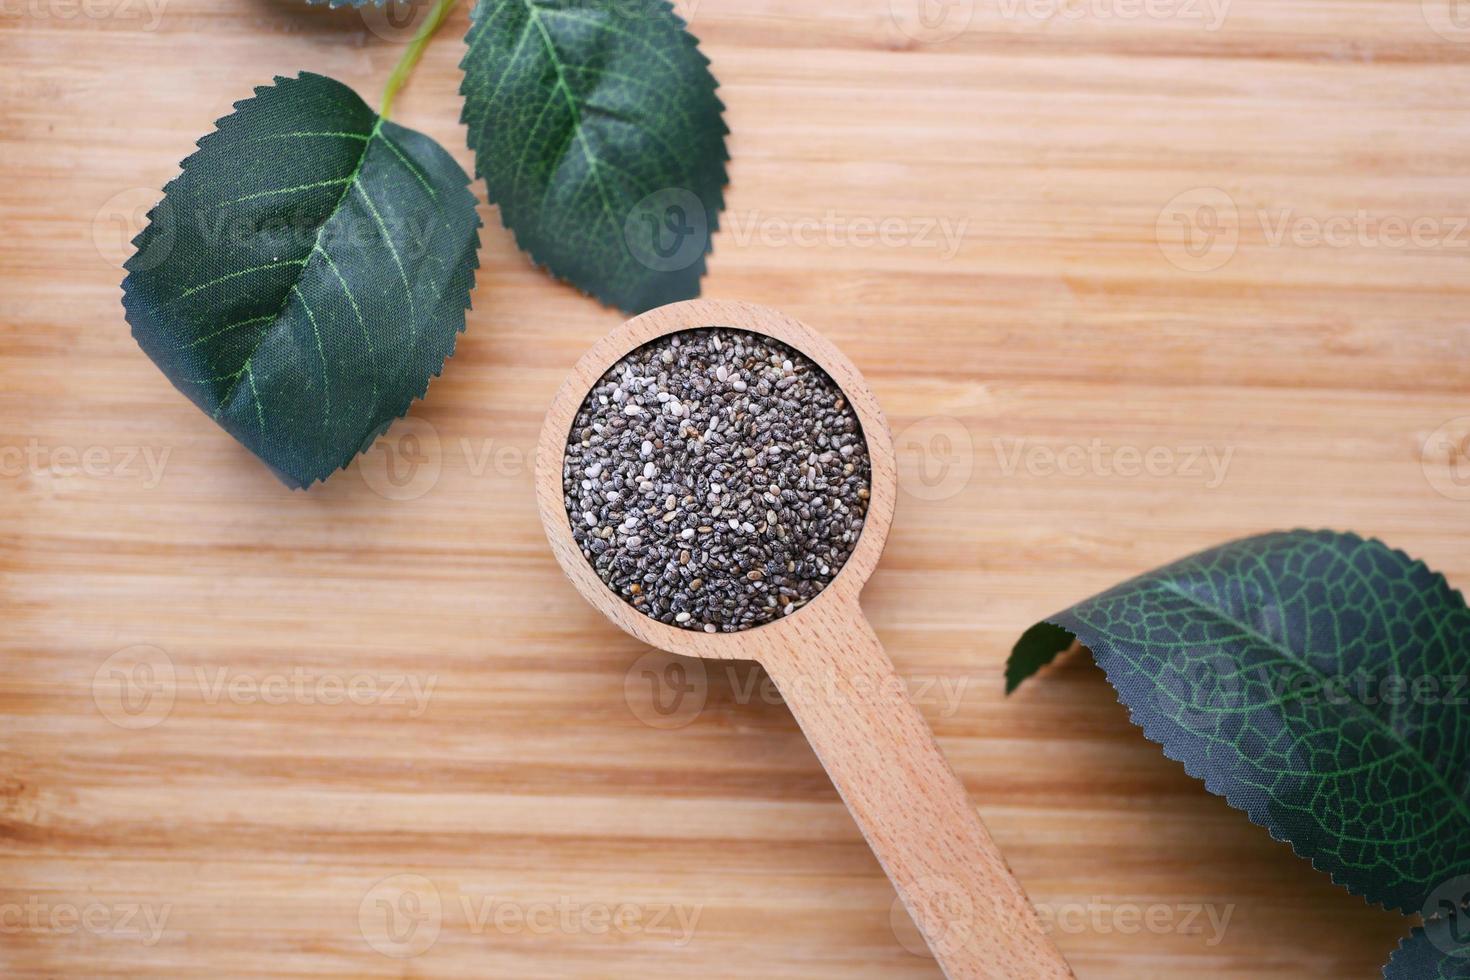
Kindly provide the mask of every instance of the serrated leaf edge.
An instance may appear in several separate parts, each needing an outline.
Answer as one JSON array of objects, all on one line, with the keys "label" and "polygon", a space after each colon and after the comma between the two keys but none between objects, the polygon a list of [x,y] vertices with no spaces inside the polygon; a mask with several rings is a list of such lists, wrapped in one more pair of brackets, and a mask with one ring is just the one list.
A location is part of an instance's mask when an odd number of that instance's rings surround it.
[{"label": "serrated leaf edge", "polygon": [[[1133,707],[1125,701],[1122,692],[1107,666],[1098,661],[1091,645],[1071,628],[1057,621],[1063,614],[1057,613],[1040,621],[1066,631],[1093,656],[1093,662],[1101,669],[1115,693],[1117,702],[1127,709],[1130,722],[1141,731],[1148,740],[1158,745],[1165,757],[1180,764],[1188,775],[1202,783],[1210,793],[1225,800],[1232,808],[1244,813],[1252,823],[1263,828],[1274,841],[1287,844],[1295,856],[1306,861],[1316,870],[1326,874],[1333,884],[1364,900],[1366,904],[1406,914],[1412,914],[1421,911],[1374,899],[1345,881],[1339,880],[1337,874],[1302,852],[1290,838],[1280,835],[1267,823],[1217,785],[1213,785],[1209,775],[1203,775],[1185,759],[1173,753],[1163,739],[1138,718]],[[1295,528],[1288,531],[1269,533],[1320,535],[1326,534],[1350,538],[1358,544],[1376,544],[1406,560],[1411,569],[1421,568],[1465,605],[1464,595],[1449,583],[1445,576],[1422,561],[1376,538],[1365,538],[1355,532],[1318,529]],[[1126,580],[1119,587],[1149,576],[1162,569],[1202,554],[1250,538],[1242,538],[1183,557],[1177,561]]]},{"label": "serrated leaf edge", "polygon": [[[1427,934],[1427,928],[1423,925],[1416,925],[1406,935],[1402,936],[1387,960],[1383,965],[1380,972],[1381,980],[1390,980],[1389,970],[1395,960],[1404,953],[1410,943]],[[1442,916],[1436,916],[1426,921],[1438,921]],[[1428,940],[1432,944],[1434,940]]]},{"label": "serrated leaf edge", "polygon": [[[442,376],[446,364],[457,352],[459,338],[467,329],[468,313],[473,309],[472,295],[478,280],[480,243],[479,230],[484,224],[478,213],[478,202],[471,188],[474,178],[470,177],[464,189],[475,211],[475,245],[469,264],[469,282],[465,291],[463,307],[453,331],[450,351],[425,380],[424,385],[409,397],[403,410],[390,418],[367,437],[363,444],[350,452],[342,464],[322,474],[313,474],[305,483],[283,473],[245,446],[244,448],[263,462],[272,473],[292,490],[306,490],[348,468],[398,420],[405,418],[415,403],[424,398],[432,382]],[[303,80],[309,77],[323,78],[351,88],[340,81],[319,73],[302,70],[294,76],[274,75],[271,83],[253,86],[252,95],[232,103],[230,112],[215,119],[214,129],[195,140],[195,150],[179,162],[179,172],[164,185],[160,199],[147,213],[145,224],[130,242],[135,252],[123,265],[128,274],[123,280],[121,302],[124,307],[124,319],[129,325],[131,337],[137,342],[137,329],[127,314],[126,299],[129,294],[132,270],[128,268],[156,215],[193,161],[203,153],[209,141],[219,136],[221,125],[248,103],[286,82]],[[386,120],[376,113],[379,126]],[[318,0],[307,0],[314,5]]]},{"label": "serrated leaf edge", "polygon": [[[721,155],[719,184],[714,194],[714,205],[707,216],[709,223],[705,246],[698,260],[696,282],[702,281],[708,270],[707,258],[714,253],[713,240],[719,229],[719,219],[725,208],[724,189],[729,183],[727,163],[731,160],[727,140],[730,130],[724,120],[726,106],[717,94],[721,84],[710,68],[712,63],[699,47],[698,37],[689,30],[688,23],[678,13],[671,0],[654,0],[673,20],[680,30],[684,42],[701,62],[712,83],[710,93],[717,111],[721,138]],[[506,223],[502,216],[502,225],[510,230],[519,250],[529,258],[534,266],[556,280],[564,283],[609,308],[627,312],[608,291],[587,288],[554,272],[546,259],[537,254],[537,249],[523,239],[521,230]],[[502,201],[481,169],[478,158],[475,153],[474,176],[485,183],[488,203],[499,207]],[[468,48],[458,66],[463,74],[473,51]],[[460,116],[460,123],[468,128],[467,103]],[[463,77],[458,90],[463,100],[466,96]],[[471,17],[471,31],[476,22]]]}]

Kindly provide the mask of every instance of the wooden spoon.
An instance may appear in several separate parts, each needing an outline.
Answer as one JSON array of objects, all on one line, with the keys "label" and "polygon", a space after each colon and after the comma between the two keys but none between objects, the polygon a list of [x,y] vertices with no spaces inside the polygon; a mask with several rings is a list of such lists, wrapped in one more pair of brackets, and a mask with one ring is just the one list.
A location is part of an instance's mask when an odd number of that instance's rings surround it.
[{"label": "wooden spoon", "polygon": [[[655,647],[686,656],[757,661],[772,678],[948,977],[1067,978],[1072,972],[1043,931],[1040,922],[892,666],[858,604],[859,592],[877,563],[891,523],[896,499],[896,469],[890,434],[878,404],[859,372],[833,345],[803,324],[774,310],[744,303],[698,300],[664,306],[630,320],[595,344],[578,362],[548,411],[538,451],[536,486],[541,518],[557,560],[583,597],[626,632]],[[870,504],[859,540],[837,577],[807,605],[786,617],[742,632],[710,634],[664,625],[633,608],[603,583],[574,541],[563,494],[564,454],[572,423],[589,390],[620,358],[656,337],[710,325],[737,328],[769,336],[805,354],[836,382],[861,422],[871,463]]]}]

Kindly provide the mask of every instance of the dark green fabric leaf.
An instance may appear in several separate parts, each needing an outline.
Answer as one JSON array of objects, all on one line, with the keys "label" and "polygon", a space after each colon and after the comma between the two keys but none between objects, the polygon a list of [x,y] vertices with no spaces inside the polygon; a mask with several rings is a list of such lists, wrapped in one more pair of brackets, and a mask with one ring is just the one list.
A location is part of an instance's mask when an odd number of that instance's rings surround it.
[{"label": "dark green fabric leaf", "polygon": [[1059,654],[1069,648],[1075,641],[1073,634],[1067,630],[1048,622],[1043,622],[1035,625],[1025,632],[1013,649],[1006,666],[1006,694],[1011,693],[1025,679],[1055,658]]},{"label": "dark green fabric leaf", "polygon": [[605,302],[633,312],[696,296],[723,202],[727,133],[708,62],[666,0],[483,0],[474,10],[463,63],[464,121],[479,173],[521,248],[549,270]]},{"label": "dark green fabric leaf", "polygon": [[1090,649],[1137,724],[1190,773],[1350,890],[1399,910],[1418,911],[1437,885],[1470,871],[1470,611],[1442,577],[1398,551],[1351,534],[1301,531],[1263,535],[1227,544],[1133,579],[1051,618],[1022,637],[1007,668],[1011,688],[1078,639]]},{"label": "dark green fabric leaf", "polygon": [[291,487],[305,487],[346,465],[425,391],[455,347],[474,282],[479,221],[467,175],[434,140],[378,117],[349,87],[323,76],[306,73],[259,88],[201,140],[137,239],[124,284],[124,306],[136,340],[178,389],[265,462]]},{"label": "dark green fabric leaf", "polygon": [[1470,929],[1465,929],[1461,935],[1455,936],[1446,931],[1446,923],[1431,923],[1432,934],[1422,927],[1416,927],[1393,954],[1383,971],[1384,980],[1470,980]]}]

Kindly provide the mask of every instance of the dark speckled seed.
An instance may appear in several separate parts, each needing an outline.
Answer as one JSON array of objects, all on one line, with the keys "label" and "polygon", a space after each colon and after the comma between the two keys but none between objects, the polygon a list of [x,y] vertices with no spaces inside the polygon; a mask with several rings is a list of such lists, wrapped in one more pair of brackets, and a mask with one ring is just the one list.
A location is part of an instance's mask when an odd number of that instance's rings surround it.
[{"label": "dark speckled seed", "polygon": [[693,630],[734,632],[795,612],[828,585],[849,557],[861,532],[868,502],[870,465],[860,426],[834,382],[805,356],[767,337],[726,328],[704,328],[663,337],[623,357],[590,391],[572,426],[563,472],[565,502],[576,542],[603,581],[638,610],[662,622]]}]

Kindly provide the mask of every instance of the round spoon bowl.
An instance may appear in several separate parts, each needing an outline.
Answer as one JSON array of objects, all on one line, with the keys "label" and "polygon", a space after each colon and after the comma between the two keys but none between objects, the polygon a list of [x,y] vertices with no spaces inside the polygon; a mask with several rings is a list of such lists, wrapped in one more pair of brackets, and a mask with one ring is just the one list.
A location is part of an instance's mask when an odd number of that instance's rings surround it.
[{"label": "round spoon bowl", "polygon": [[[620,628],[644,642],[672,653],[714,659],[758,659],[761,646],[799,642],[815,621],[850,609],[880,558],[893,517],[896,495],[896,466],[889,429],[877,401],[859,371],[841,351],[815,331],[783,313],[757,305],[733,301],[693,300],[657,308],[625,322],[588,349],[559,390],[548,412],[538,448],[536,472],[537,497],[542,523],[561,567],[584,598]],[[574,541],[563,489],[563,471],[568,435],[588,392],[622,357],[660,337],[689,330],[715,327],[732,328],[770,337],[806,356],[834,381],[859,421],[870,461],[869,503],[857,544],[831,582],[802,607],[787,616],[737,632],[706,633],[665,624],[638,611],[603,582]]]}]

